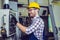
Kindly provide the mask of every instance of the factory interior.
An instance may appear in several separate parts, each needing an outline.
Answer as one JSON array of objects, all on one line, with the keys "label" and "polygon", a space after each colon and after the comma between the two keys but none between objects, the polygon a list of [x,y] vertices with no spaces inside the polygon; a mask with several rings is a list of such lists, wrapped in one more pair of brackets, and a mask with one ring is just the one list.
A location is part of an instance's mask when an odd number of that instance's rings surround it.
[{"label": "factory interior", "polygon": [[[60,0],[0,0],[0,40],[29,40],[29,39],[28,35],[23,32],[17,27],[12,24],[13,23],[9,21],[13,19],[11,19],[11,14],[15,16],[19,23],[21,23],[23,25],[28,27],[31,23],[31,19],[28,13],[27,7],[30,2],[35,2],[39,3],[40,6],[39,15],[43,20],[44,22],[44,40],[60,40],[60,17],[59,19],[60,15]],[[7,6],[6,7],[6,5],[7,5]],[[4,36],[3,37],[3,35],[4,35]]]}]

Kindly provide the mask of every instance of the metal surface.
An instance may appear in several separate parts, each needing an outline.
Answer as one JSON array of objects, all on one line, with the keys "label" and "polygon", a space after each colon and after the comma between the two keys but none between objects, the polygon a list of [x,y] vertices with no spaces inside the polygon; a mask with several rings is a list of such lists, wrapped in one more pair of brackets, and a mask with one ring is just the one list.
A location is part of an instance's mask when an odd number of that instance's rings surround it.
[{"label": "metal surface", "polygon": [[58,34],[57,36],[58,32],[55,22],[54,16],[53,12],[52,5],[49,5],[50,16],[51,18],[52,24],[53,28],[52,26],[54,35],[55,40],[58,40]]}]

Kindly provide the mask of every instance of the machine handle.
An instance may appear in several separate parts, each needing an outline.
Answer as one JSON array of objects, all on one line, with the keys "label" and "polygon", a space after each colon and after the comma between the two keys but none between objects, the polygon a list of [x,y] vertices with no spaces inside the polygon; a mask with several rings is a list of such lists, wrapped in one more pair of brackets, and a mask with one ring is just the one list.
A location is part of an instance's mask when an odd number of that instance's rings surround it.
[{"label": "machine handle", "polygon": [[3,15],[2,20],[3,26],[6,25],[5,20],[5,16],[7,15]]},{"label": "machine handle", "polygon": [[56,34],[58,34],[58,30],[56,26],[55,25],[56,30]]}]

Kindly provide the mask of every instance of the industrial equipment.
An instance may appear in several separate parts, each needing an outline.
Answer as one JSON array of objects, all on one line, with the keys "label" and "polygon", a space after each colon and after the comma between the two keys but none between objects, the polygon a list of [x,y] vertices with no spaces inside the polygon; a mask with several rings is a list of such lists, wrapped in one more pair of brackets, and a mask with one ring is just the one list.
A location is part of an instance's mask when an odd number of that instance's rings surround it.
[{"label": "industrial equipment", "polygon": [[1,9],[0,12],[2,15],[0,15],[1,17],[0,21],[1,19],[1,26],[0,27],[2,27],[3,26],[6,30],[7,37],[11,36],[15,34],[16,34],[16,26],[11,24],[13,23],[9,20],[13,20],[11,18],[12,16],[10,15],[12,15],[16,16],[17,12],[7,9]]},{"label": "industrial equipment", "polygon": [[[59,15],[60,11],[60,6],[58,2],[60,0],[53,0],[53,2],[51,2],[47,3],[49,4],[49,10],[51,19],[53,32],[54,36],[54,39],[56,40],[60,40],[60,18],[59,20],[60,14]],[[49,0],[49,1],[50,1],[51,0]],[[57,2],[57,3],[56,4],[56,2]]]}]

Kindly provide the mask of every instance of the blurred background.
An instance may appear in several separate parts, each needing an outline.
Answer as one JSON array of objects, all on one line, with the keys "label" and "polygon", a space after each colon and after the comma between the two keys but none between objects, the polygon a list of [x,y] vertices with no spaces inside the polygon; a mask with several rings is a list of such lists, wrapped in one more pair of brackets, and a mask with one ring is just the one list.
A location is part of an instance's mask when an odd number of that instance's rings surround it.
[{"label": "blurred background", "polygon": [[45,25],[44,32],[44,40],[60,40],[60,0],[0,0],[0,40],[28,40],[28,38],[29,40],[28,35],[24,34],[26,33],[21,32],[21,30],[15,26],[13,25],[15,24],[11,25],[13,23],[11,22],[12,18],[11,20],[12,16],[10,15],[14,15],[21,24],[27,26],[28,27],[30,25],[31,21],[30,17],[28,13],[27,7],[29,3],[34,1],[40,4],[41,6],[39,7],[41,7],[39,11],[39,15],[43,20],[45,24],[43,25]]}]

